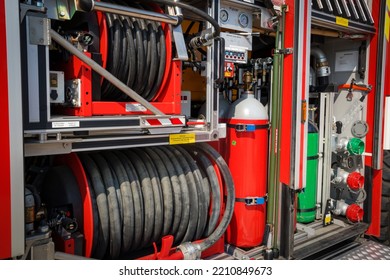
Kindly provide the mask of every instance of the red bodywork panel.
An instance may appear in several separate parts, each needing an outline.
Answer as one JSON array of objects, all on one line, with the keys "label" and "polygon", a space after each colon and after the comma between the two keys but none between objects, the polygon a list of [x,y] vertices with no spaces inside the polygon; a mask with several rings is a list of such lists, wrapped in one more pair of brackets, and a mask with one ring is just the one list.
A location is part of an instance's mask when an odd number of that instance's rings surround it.
[{"label": "red bodywork panel", "polygon": [[3,259],[11,257],[11,201],[11,181],[10,174],[11,170],[10,161],[10,142],[9,131],[10,127],[9,108],[8,100],[9,96],[8,89],[7,49],[6,34],[6,24],[5,5],[4,1],[0,1],[0,32],[3,36],[0,36],[0,59],[2,63],[0,65],[0,76],[1,74],[0,85],[1,90],[0,93],[0,127],[3,135],[0,138],[0,167],[1,171],[0,182],[0,211],[1,215],[0,232],[0,259]]}]

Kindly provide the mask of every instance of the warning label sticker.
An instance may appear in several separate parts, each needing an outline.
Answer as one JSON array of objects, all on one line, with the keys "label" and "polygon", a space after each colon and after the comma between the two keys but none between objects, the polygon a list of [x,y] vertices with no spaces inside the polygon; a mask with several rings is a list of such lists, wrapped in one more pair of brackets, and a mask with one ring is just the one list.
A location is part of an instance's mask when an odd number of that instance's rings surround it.
[{"label": "warning label sticker", "polygon": [[169,137],[169,144],[171,145],[182,144],[186,144],[195,143],[196,137],[194,133],[190,133],[186,134],[171,134]]}]

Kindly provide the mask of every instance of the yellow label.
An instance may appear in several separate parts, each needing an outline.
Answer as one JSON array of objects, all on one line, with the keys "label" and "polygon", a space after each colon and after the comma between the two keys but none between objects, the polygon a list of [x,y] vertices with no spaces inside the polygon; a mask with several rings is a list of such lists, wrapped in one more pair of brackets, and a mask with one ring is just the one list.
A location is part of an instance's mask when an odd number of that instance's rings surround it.
[{"label": "yellow label", "polygon": [[302,101],[302,106],[301,121],[303,123],[305,123],[307,118],[307,101],[305,100]]},{"label": "yellow label", "polygon": [[195,143],[195,141],[196,137],[194,133],[190,133],[186,134],[171,134],[169,137],[169,143],[170,145],[183,144]]},{"label": "yellow label", "polygon": [[[385,35],[388,42],[389,42],[390,25],[390,18],[389,11],[386,12],[385,21]],[[389,8],[390,10],[390,7]]]},{"label": "yellow label", "polygon": [[325,224],[329,224],[331,221],[331,215],[327,214],[325,217]]},{"label": "yellow label", "polygon": [[348,27],[349,25],[349,20],[341,17],[337,17],[336,15],[336,24],[341,26]]}]

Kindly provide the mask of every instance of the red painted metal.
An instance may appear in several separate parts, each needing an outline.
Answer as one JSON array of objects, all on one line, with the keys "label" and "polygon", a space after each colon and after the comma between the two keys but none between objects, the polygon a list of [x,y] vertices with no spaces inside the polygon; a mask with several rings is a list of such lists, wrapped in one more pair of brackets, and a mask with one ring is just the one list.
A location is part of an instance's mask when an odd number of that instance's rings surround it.
[{"label": "red painted metal", "polygon": [[[159,96],[159,100],[155,102],[151,102],[151,104],[166,114],[181,114],[181,79],[182,75],[181,70],[181,61],[173,61],[169,72],[168,79],[170,82],[165,84],[164,91],[163,89],[164,94]],[[109,102],[93,101],[92,104],[92,115],[149,115],[153,113],[148,110],[140,111],[126,111],[126,104],[138,104],[140,103],[128,102]]]},{"label": "red painted metal", "polygon": [[8,89],[7,46],[6,37],[6,24],[5,5],[4,1],[0,1],[0,32],[3,36],[0,36],[0,58],[2,62],[0,65],[0,74],[2,78],[0,80],[0,125],[2,133],[2,137],[0,137],[0,159],[1,157],[0,166],[1,171],[0,182],[0,211],[1,215],[0,232],[0,259],[3,259],[11,257],[11,250],[12,252],[11,243],[12,238],[11,229],[12,218],[11,207],[11,180],[10,176],[11,172],[10,155],[10,139],[9,135],[10,123],[8,102],[9,98]]},{"label": "red painted metal", "polygon": [[[280,161],[284,164],[280,164],[280,181],[286,185],[291,185],[291,171],[291,156],[292,120],[292,108],[293,76],[293,55],[286,55],[284,59],[284,73],[282,82],[283,88],[282,112],[281,131],[276,132],[282,134],[281,140],[278,144],[280,152]],[[285,17],[285,25],[289,27],[289,32],[285,32],[284,39],[285,48],[294,48],[294,18],[295,0],[286,0],[285,2],[289,9]]]},{"label": "red painted metal", "polygon": [[[106,68],[107,63],[108,51],[108,31],[106,19],[103,13],[101,12],[97,12],[97,15],[100,33],[100,52],[102,59],[102,68]],[[103,82],[103,77],[102,80]]]},{"label": "red painted metal", "polygon": [[68,166],[72,171],[75,177],[79,187],[80,193],[83,203],[83,224],[81,228],[84,236],[84,251],[85,257],[91,257],[93,240],[94,236],[94,221],[93,216],[91,196],[90,189],[85,171],[79,158],[76,153],[72,153],[67,155],[61,155],[56,157],[56,164],[62,164]]},{"label": "red painted metal", "polygon": [[[254,131],[247,131],[239,132],[233,127],[228,127],[227,132],[228,149],[227,150],[227,160],[234,181],[236,198],[261,197],[266,197],[267,175],[268,143],[268,129],[257,129]],[[226,239],[228,243],[241,247],[253,247],[259,245],[262,241],[265,227],[266,211],[266,204],[256,205],[248,205],[244,202],[236,201],[233,216],[229,226],[227,230]],[[267,125],[269,120],[254,120],[230,119],[228,125],[246,124],[261,125]]]},{"label": "red painted metal", "polygon": [[382,170],[378,170],[372,169],[372,194],[371,213],[371,222],[369,227],[366,233],[368,235],[372,235],[378,237],[379,237],[380,233],[381,217],[381,207],[382,185]]},{"label": "red painted metal", "polygon": [[[63,64],[63,68],[65,73],[65,80],[76,79],[81,79],[81,90],[82,94],[81,101],[81,107],[61,107],[55,108],[67,115],[82,116],[87,117],[92,116],[92,71],[90,67],[76,57],[71,55],[68,62]],[[91,58],[91,53],[83,53],[87,56]]]},{"label": "red painted metal", "polygon": [[[387,31],[385,31],[386,45],[385,51],[386,53],[386,59],[385,66],[386,64],[385,73],[385,82],[384,80],[385,88],[385,94],[386,96],[390,96],[390,34],[389,25]],[[387,6],[386,19],[389,23],[390,26],[390,7],[388,4]],[[386,124],[389,125],[390,125],[390,124]]]},{"label": "red painted metal", "polygon": [[[369,235],[380,236],[381,212],[382,178],[378,176],[383,171],[370,168],[372,165],[372,157],[365,157],[365,167],[371,169],[373,181],[372,182],[371,211],[371,223],[366,233]],[[366,121],[369,127],[374,127],[375,97],[378,90],[376,87],[377,71],[377,66],[378,54],[377,50],[378,46],[378,34],[376,33],[370,37],[368,69],[370,70],[368,74],[368,84],[372,85],[372,89],[370,93],[367,97],[367,119]],[[373,1],[372,6],[372,14],[374,21],[374,27],[378,30],[379,26],[378,24],[381,11],[380,2],[382,1]],[[366,153],[372,153],[373,149],[373,129],[371,128],[366,136]]]}]

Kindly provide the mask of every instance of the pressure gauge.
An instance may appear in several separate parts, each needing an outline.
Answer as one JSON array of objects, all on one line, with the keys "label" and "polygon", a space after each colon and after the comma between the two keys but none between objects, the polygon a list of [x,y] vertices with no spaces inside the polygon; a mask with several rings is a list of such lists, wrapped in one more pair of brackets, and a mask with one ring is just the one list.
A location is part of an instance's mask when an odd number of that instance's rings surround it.
[{"label": "pressure gauge", "polygon": [[238,23],[239,23],[241,27],[245,28],[248,27],[249,23],[249,18],[247,14],[243,13],[240,13],[238,19]]},{"label": "pressure gauge", "polygon": [[226,23],[227,22],[229,18],[229,14],[228,13],[225,9],[221,9],[220,14],[220,19],[222,23]]}]

